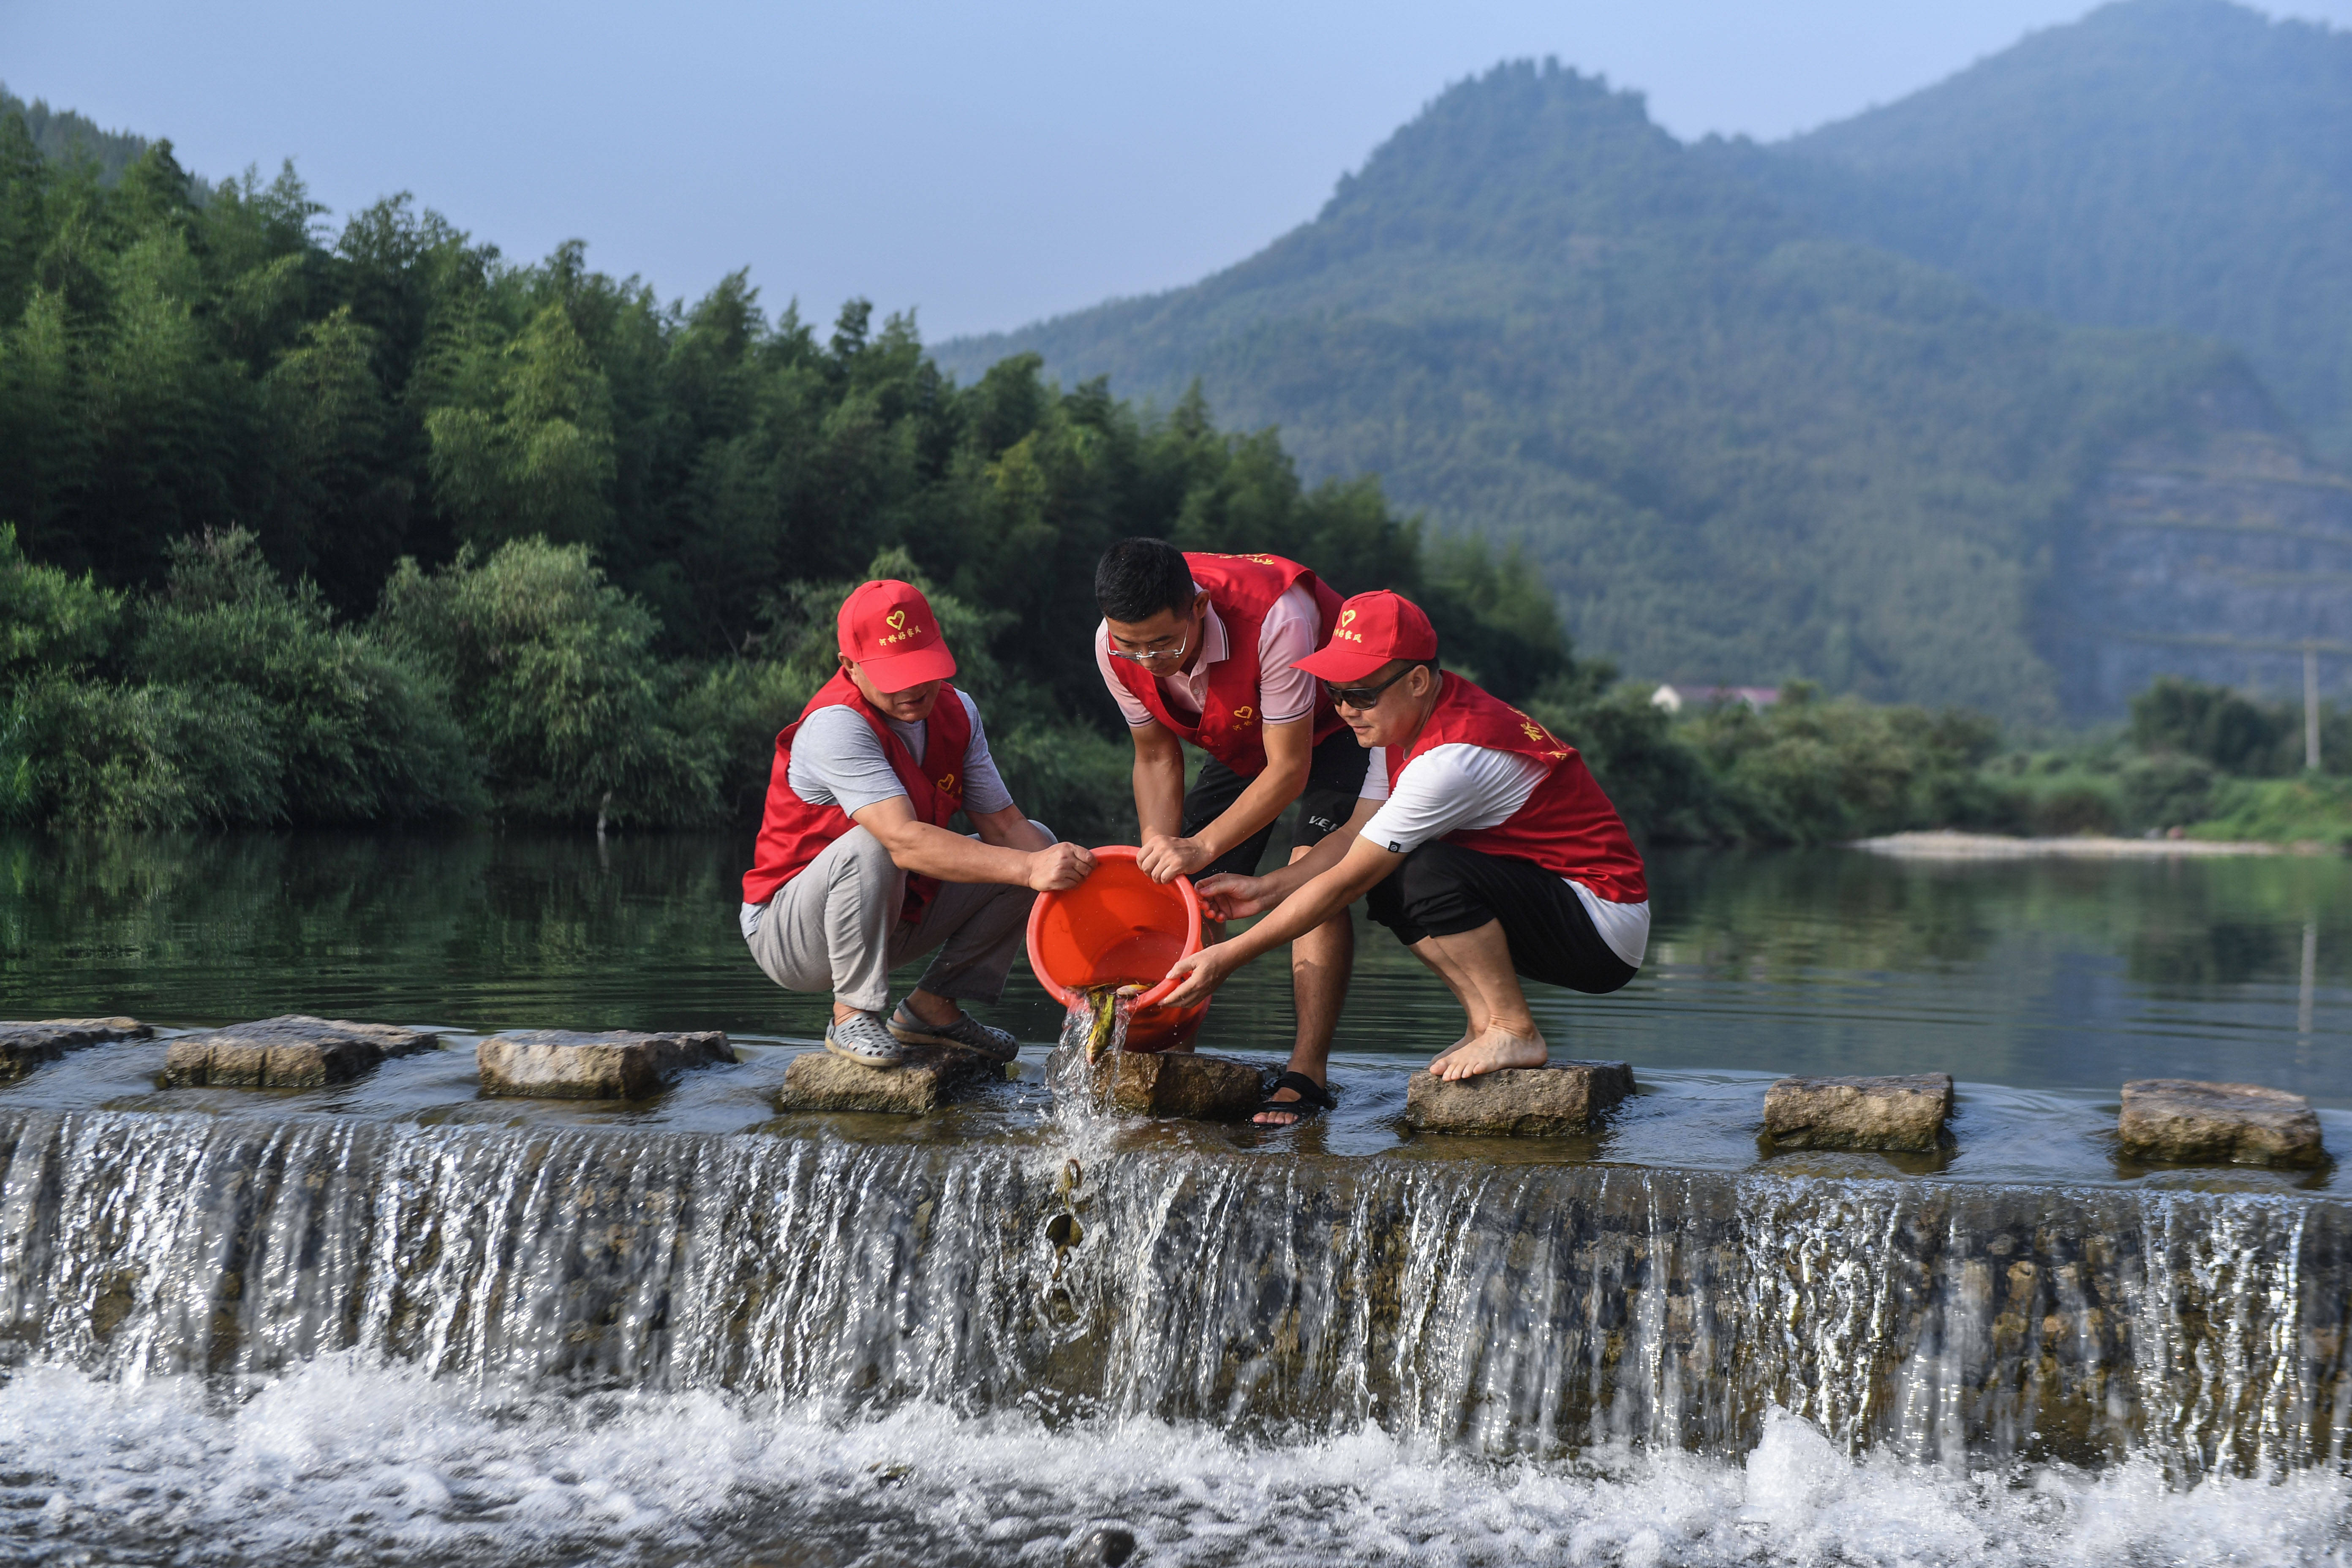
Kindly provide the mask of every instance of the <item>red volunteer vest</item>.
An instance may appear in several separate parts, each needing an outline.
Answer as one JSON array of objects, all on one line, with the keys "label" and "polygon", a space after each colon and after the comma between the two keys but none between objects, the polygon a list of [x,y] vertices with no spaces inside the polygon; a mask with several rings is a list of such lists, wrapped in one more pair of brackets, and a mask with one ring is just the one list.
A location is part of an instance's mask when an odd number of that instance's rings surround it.
[{"label": "red volunteer vest", "polygon": [[[944,828],[961,805],[964,781],[961,773],[972,731],[970,717],[952,686],[942,684],[936,706],[926,722],[925,766],[919,765],[908,747],[865,700],[845,671],[838,671],[808,702],[800,719],[779,734],[754,866],[743,878],[743,900],[762,905],[856,824],[836,804],[814,805],[800,798],[789,783],[792,742],[803,723],[821,709],[841,705],[856,710],[877,736],[918,818]],[[902,919],[915,919],[939,887],[935,878],[909,875]]]},{"label": "red volunteer vest", "polygon": [[1576,751],[1560,742],[1531,718],[1450,671],[1444,674],[1436,707],[1409,750],[1385,749],[1391,790],[1412,760],[1441,744],[1462,743],[1507,752],[1550,764],[1551,771],[1517,812],[1496,827],[1457,830],[1445,836],[1445,841],[1485,854],[1529,861],[1559,876],[1573,879],[1604,900],[1619,903],[1641,903],[1648,899],[1643,863],[1621,819]]},{"label": "red volunteer vest", "polygon": [[[1166,703],[1157,678],[1132,660],[1112,659],[1116,676],[1159,723],[1248,778],[1262,773],[1266,762],[1259,720],[1260,639],[1266,613],[1287,590],[1304,580],[1319,611],[1314,646],[1318,651],[1328,639],[1342,598],[1301,564],[1271,555],[1233,555],[1187,552],[1184,555],[1197,585],[1207,594],[1227,633],[1228,656],[1210,668],[1202,714],[1192,722],[1176,718]],[[1343,721],[1318,689],[1312,740],[1318,743],[1338,730]]]}]

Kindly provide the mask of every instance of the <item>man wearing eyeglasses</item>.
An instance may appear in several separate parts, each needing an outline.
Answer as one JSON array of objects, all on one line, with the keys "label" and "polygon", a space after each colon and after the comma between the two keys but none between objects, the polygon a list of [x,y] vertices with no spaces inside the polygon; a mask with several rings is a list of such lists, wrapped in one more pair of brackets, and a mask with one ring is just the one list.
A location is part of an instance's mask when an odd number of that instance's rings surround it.
[{"label": "man wearing eyeglasses", "polygon": [[[1105,618],[1095,635],[1098,668],[1131,729],[1141,868],[1162,883],[1179,875],[1253,874],[1284,809],[1302,803],[1290,856],[1301,856],[1345,821],[1360,788],[1367,762],[1313,677],[1297,667],[1330,635],[1340,597],[1306,567],[1276,556],[1183,552],[1160,540],[1138,538],[1114,544],[1098,563],[1095,587]],[[1257,1115],[1260,1124],[1284,1126],[1328,1106],[1324,1068],[1353,962],[1352,929],[1343,908],[1333,920],[1299,933],[1291,949],[1297,1027],[1291,1066]],[[1209,754],[1191,790],[1185,788],[1184,742]]]},{"label": "man wearing eyeglasses", "polygon": [[1643,862],[1616,812],[1578,754],[1531,718],[1438,666],[1436,635],[1418,605],[1382,591],[1347,600],[1328,646],[1300,665],[1329,683],[1340,715],[1371,759],[1364,786],[1347,823],[1294,862],[1264,877],[1220,876],[1199,884],[1204,904],[1225,920],[1273,912],[1243,935],[1181,960],[1171,973],[1186,977],[1166,1001],[1182,1006],[1203,1000],[1236,969],[1276,945],[1318,928],[1369,894],[1369,910],[1444,980],[1466,1012],[1464,1036],[1434,1057],[1428,1070],[1450,1079],[1545,1063],[1549,1053],[1520,984],[1521,975],[1592,994],[1616,991],[1635,975],[1645,952],[1650,912]]}]

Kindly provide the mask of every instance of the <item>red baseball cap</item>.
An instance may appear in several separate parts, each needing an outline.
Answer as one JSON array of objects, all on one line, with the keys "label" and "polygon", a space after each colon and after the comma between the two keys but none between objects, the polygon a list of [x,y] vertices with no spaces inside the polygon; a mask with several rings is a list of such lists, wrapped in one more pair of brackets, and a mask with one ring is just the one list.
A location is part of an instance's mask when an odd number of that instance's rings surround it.
[{"label": "red baseball cap", "polygon": [[937,618],[924,595],[911,584],[898,580],[874,580],[862,584],[845,599],[837,619],[839,651],[859,666],[878,691],[896,692],[955,675],[957,666],[941,636]]},{"label": "red baseball cap", "polygon": [[1392,591],[1381,590],[1359,595],[1343,602],[1326,646],[1293,667],[1340,686],[1361,680],[1396,659],[1435,659],[1438,650],[1437,637],[1430,620],[1417,605]]}]

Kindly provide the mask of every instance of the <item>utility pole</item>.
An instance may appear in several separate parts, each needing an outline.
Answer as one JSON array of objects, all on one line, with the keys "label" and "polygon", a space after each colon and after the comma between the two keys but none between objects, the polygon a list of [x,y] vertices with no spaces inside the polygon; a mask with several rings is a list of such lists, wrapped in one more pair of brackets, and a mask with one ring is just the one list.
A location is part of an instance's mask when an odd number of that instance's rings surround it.
[{"label": "utility pole", "polygon": [[2306,642],[2304,654],[2305,740],[2306,771],[2316,773],[2321,769],[2321,736],[2318,689],[2318,652],[2315,643]]}]

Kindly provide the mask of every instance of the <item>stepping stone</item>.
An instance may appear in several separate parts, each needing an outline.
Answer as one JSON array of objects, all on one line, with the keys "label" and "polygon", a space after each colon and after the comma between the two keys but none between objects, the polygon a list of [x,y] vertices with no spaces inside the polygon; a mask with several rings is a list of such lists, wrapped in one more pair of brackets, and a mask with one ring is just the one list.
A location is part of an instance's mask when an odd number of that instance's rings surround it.
[{"label": "stepping stone", "polygon": [[1258,1067],[1231,1058],[1176,1051],[1137,1053],[1121,1051],[1108,1058],[1107,1097],[1112,1110],[1130,1115],[1218,1121],[1243,1120],[1255,1113],[1263,1094],[1265,1079]]},{"label": "stepping stone", "polygon": [[1004,1080],[1004,1068],[971,1052],[948,1047],[908,1047],[903,1062],[889,1068],[868,1067],[824,1049],[803,1052],[793,1058],[773,1103],[781,1113],[858,1111],[910,1116],[926,1115],[984,1085]]},{"label": "stepping stone", "polygon": [[121,1040],[152,1038],[152,1028],[127,1016],[24,1022],[0,1022],[0,1082],[16,1082],[44,1063],[60,1059],[65,1054],[91,1046]]},{"label": "stepping stone", "polygon": [[1586,1131],[1596,1117],[1633,1092],[1634,1078],[1628,1063],[1570,1061],[1549,1063],[1541,1068],[1500,1069],[1457,1081],[1444,1080],[1423,1069],[1409,1079],[1405,1123],[1420,1131],[1474,1135],[1555,1136]]},{"label": "stepping stone", "polygon": [[2228,1163],[2292,1167],[2315,1167],[2326,1162],[2320,1125],[2305,1097],[2260,1086],[2194,1080],[2148,1079],[2124,1084],[2118,1126],[2123,1152],[2135,1159],[2187,1163]]},{"label": "stepping stone", "polygon": [[323,1019],[298,1014],[174,1038],[170,1044],[164,1076],[167,1087],[310,1088],[351,1081],[371,1072],[385,1059],[439,1047],[439,1035],[401,1026]]},{"label": "stepping stone", "polygon": [[1896,1076],[1785,1078],[1775,1082],[1766,1090],[1765,1129],[1778,1149],[1916,1152],[1931,1152],[1939,1149],[1954,1102],[1954,1084],[1948,1074],[1935,1073]]},{"label": "stepping stone", "polygon": [[481,1041],[476,1052],[482,1092],[488,1096],[613,1100],[639,1100],[658,1091],[687,1069],[740,1059],[724,1034],[718,1031],[672,1032],[530,1030],[499,1035]]}]

